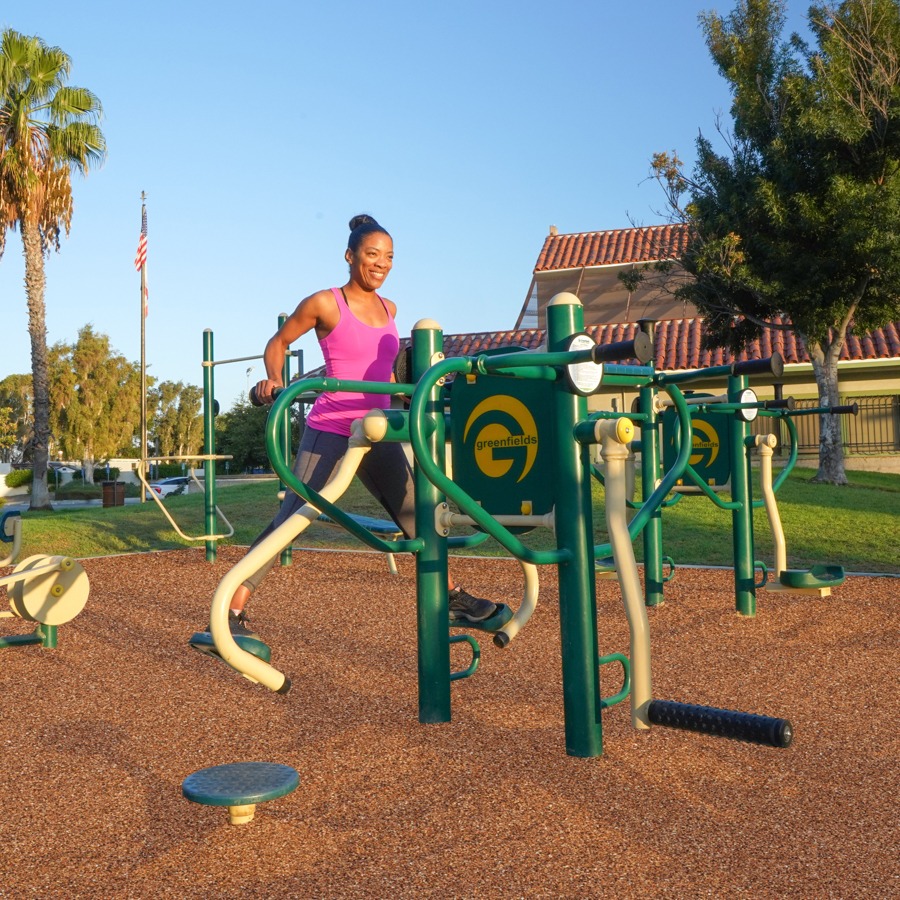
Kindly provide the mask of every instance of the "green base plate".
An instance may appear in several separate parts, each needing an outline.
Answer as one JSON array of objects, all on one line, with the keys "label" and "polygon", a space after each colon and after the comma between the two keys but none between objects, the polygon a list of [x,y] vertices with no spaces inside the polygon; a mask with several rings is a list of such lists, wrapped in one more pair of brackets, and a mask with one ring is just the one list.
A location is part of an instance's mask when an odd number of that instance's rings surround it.
[{"label": "green base plate", "polygon": [[281,797],[293,791],[299,784],[299,773],[290,766],[275,763],[259,762],[242,762],[220,765],[200,770],[186,777],[182,785],[183,794],[187,799],[200,804],[214,806],[234,806],[260,803]]},{"label": "green base plate", "polygon": [[842,584],[845,579],[845,573],[842,566],[816,565],[807,570],[786,570],[781,572],[779,580],[782,585],[791,588],[810,588],[833,587]]},{"label": "green base plate", "polygon": [[454,620],[450,620],[449,625],[452,628],[460,628],[475,629],[490,632],[496,632],[509,622],[512,617],[513,613],[512,609],[505,604],[498,604],[498,609],[492,616],[479,622],[473,622],[464,619]]},{"label": "green base plate", "polygon": [[[267,663],[271,662],[271,651],[268,645],[257,639],[237,635],[234,642],[242,649]],[[196,632],[189,641],[190,646],[199,652],[221,659],[220,655],[216,649],[210,632]]]}]

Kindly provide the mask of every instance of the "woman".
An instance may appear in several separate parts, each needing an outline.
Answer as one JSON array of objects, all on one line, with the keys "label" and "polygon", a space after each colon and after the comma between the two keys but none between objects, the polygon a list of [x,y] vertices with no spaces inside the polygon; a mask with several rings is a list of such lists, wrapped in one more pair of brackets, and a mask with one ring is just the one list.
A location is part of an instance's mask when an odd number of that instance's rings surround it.
[{"label": "woman", "polygon": [[[395,304],[378,294],[393,265],[393,242],[387,231],[368,215],[358,215],[350,221],[350,236],[345,254],[350,276],[344,287],[321,290],[305,298],[268,343],[263,357],[268,377],[255,385],[257,399],[271,404],[275,390],[282,386],[281,374],[288,345],[314,329],[324,355],[327,377],[345,380],[385,382],[391,381],[394,361],[399,349]],[[351,423],[372,409],[389,407],[389,395],[337,392],[320,394],[309,412],[293,470],[297,478],[318,492],[324,486],[347,450]],[[398,443],[376,443],[363,459],[357,475],[408,538],[415,535],[413,476],[405,453]],[[495,603],[471,595],[450,580],[448,586],[450,619],[481,622],[496,612]],[[230,603],[229,623],[233,634],[257,637],[249,628],[244,606],[273,564],[274,559],[238,588]],[[304,504],[297,495],[289,491],[274,521],[256,538],[255,545]]]}]

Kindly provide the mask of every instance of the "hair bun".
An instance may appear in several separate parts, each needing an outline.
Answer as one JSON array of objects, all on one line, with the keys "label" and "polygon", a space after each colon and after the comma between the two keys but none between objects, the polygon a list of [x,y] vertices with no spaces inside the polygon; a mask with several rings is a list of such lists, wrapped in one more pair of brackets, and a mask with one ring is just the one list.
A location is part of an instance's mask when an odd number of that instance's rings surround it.
[{"label": "hair bun", "polygon": [[361,214],[353,217],[349,223],[349,228],[351,232],[357,228],[364,225],[372,225],[379,227],[377,221],[371,216],[367,214]]}]

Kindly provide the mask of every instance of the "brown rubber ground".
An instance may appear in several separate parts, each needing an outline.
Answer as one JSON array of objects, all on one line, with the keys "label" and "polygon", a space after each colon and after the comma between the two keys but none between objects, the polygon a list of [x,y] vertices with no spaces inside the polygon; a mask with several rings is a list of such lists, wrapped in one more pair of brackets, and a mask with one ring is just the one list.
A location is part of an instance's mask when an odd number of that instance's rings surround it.
[{"label": "brown rubber ground", "polygon": [[[556,572],[543,568],[541,602],[528,628],[503,652],[484,637],[478,674],[453,685],[453,723],[418,724],[413,562],[400,558],[401,576],[392,578],[378,555],[298,551],[293,568],[274,570],[250,605],[252,623],[272,649],[273,663],[294,681],[291,693],[279,697],[186,646],[192,632],[205,626],[214,586],[242,551],[225,548],[213,566],[196,550],[86,560],[92,590],[84,613],[60,629],[57,650],[23,647],[0,650],[0,797],[0,897],[396,898],[885,897],[900,896],[900,743],[896,724],[900,579],[853,577],[826,599],[760,593],[756,619],[735,615],[731,572],[681,569],[666,590],[666,604],[650,612],[655,696],[789,718],[795,729],[794,745],[779,750],[660,728],[635,733],[626,703],[603,713],[603,757],[582,760],[565,755]],[[202,767],[246,760],[278,761],[300,771],[296,792],[259,806],[251,824],[230,826],[225,810],[187,802],[180,791],[183,778]],[[509,561],[456,559],[451,570],[471,592],[516,602],[522,585],[517,564]],[[628,650],[626,623],[616,583],[599,581],[600,653]],[[601,668],[604,695],[619,690],[620,666]],[[27,632],[29,623],[4,618],[0,634]],[[465,669],[471,651],[455,644],[452,664]]]}]

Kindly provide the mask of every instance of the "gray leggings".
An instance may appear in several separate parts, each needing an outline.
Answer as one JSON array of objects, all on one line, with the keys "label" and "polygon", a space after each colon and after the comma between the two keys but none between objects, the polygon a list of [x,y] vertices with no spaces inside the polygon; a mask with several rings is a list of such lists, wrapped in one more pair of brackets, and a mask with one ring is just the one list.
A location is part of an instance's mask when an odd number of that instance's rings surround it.
[{"label": "gray leggings", "polygon": [[[411,468],[401,445],[396,443],[374,443],[370,451],[365,454],[357,472],[360,481],[385,510],[408,538],[414,537],[415,530],[414,484]],[[304,431],[293,468],[296,477],[317,492],[325,485],[347,451],[349,438],[341,435],[317,430],[308,426]],[[251,549],[302,507],[305,501],[288,489],[279,511],[273,520],[253,542]],[[276,561],[276,555],[242,584],[253,593]]]}]

